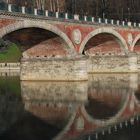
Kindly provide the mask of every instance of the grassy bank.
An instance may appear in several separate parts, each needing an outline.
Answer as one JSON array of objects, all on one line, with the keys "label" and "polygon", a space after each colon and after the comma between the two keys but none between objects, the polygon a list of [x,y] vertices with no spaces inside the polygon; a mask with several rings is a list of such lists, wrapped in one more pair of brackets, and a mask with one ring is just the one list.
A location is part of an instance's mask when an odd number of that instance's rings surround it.
[{"label": "grassy bank", "polygon": [[0,51],[0,63],[5,62],[19,62],[22,54],[19,48],[16,44],[12,43],[6,50]]}]

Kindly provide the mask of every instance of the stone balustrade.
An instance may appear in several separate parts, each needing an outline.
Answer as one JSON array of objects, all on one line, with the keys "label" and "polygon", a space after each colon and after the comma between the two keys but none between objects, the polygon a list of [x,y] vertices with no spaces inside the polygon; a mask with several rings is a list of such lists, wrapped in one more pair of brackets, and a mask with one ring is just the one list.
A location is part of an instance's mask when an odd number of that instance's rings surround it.
[{"label": "stone balustrade", "polygon": [[140,29],[140,23],[136,23],[136,22],[133,23],[129,21],[128,22],[124,21],[120,21],[118,20],[97,18],[89,16],[83,16],[75,14],[76,15],[71,15],[67,13],[55,12],[50,11],[46,10],[42,10],[34,8],[34,9],[28,7],[22,6],[21,7],[17,5],[10,4],[6,4],[4,5],[0,3],[0,11],[14,12],[28,15],[40,16],[44,16],[44,18],[46,17],[50,17],[69,20],[81,21],[94,23],[103,24],[109,24],[119,26],[132,27],[136,28],[134,27],[139,27]]}]

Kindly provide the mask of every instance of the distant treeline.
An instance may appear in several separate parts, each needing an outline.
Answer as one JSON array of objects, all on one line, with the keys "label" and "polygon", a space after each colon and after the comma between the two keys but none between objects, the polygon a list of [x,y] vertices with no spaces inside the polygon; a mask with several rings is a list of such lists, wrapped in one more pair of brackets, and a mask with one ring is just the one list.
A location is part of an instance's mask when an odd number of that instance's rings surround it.
[{"label": "distant treeline", "polygon": [[21,5],[31,6],[36,7],[40,9],[47,9],[53,11],[59,11],[66,12],[74,14],[89,15],[97,17],[107,18],[114,19],[124,20],[129,21],[129,20],[138,22],[139,20],[140,22],[140,0],[0,0],[8,3],[15,3]]},{"label": "distant treeline", "polygon": [[125,20],[129,21],[129,20],[133,21],[137,21],[137,23],[140,19],[140,0],[66,0],[66,10],[67,10],[72,13],[84,14],[91,15],[98,17],[114,19]]}]

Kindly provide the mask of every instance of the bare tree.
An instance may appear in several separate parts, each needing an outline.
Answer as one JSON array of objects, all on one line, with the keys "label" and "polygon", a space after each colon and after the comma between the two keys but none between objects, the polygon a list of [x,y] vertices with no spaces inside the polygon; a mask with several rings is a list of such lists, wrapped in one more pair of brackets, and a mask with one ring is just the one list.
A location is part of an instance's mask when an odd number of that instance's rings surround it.
[{"label": "bare tree", "polygon": [[53,3],[52,5],[52,0],[49,0],[50,5],[50,9],[52,12],[53,9],[53,5],[52,7]]},{"label": "bare tree", "polygon": [[13,4],[17,3],[16,4],[34,7],[44,10],[47,9],[55,12],[58,11],[58,12],[63,11],[63,12],[65,11],[74,14],[90,15],[98,17],[111,18],[123,20],[127,20],[138,21],[140,20],[140,10],[139,6],[140,4],[140,0],[99,0],[0,0],[0,2],[4,2]]},{"label": "bare tree", "polygon": [[59,4],[59,0],[55,0],[57,1],[57,10],[59,13],[60,9]]}]

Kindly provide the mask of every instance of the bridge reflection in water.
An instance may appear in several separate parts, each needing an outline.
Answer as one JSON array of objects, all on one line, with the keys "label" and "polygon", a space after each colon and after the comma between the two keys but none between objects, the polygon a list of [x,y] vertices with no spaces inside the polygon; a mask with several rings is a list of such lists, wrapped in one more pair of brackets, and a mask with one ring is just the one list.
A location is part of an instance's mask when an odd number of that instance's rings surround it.
[{"label": "bridge reflection in water", "polygon": [[[0,139],[21,139],[31,140],[44,139],[64,140],[75,139],[85,140],[94,139],[103,139],[105,138],[110,139],[115,138],[116,134],[122,134],[130,125],[137,127],[139,122],[140,106],[140,78],[139,74],[96,74],[92,75],[89,75],[89,82],[42,82],[24,81],[20,82],[18,77],[1,77],[0,81]],[[140,136],[137,132],[133,138],[140,137]],[[134,135],[134,131],[130,131],[129,135]],[[125,137],[124,139],[130,139]]]}]

